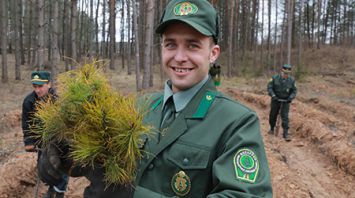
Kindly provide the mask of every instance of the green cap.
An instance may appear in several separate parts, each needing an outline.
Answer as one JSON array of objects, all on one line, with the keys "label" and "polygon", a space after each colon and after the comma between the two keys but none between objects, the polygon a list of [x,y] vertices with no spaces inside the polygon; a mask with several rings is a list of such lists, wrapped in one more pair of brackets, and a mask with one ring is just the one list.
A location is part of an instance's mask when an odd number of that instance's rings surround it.
[{"label": "green cap", "polygon": [[33,71],[31,74],[31,80],[32,84],[41,85],[48,83],[50,80],[50,73],[47,71]]},{"label": "green cap", "polygon": [[289,64],[284,64],[282,67],[282,71],[286,73],[290,73],[292,69],[292,66]]},{"label": "green cap", "polygon": [[167,5],[160,21],[160,23],[156,29],[156,33],[161,34],[164,32],[166,27],[172,22],[180,21],[185,23],[189,25],[198,31],[202,34],[208,36],[212,36],[215,42],[217,43],[218,33],[219,33],[218,26],[218,20],[216,11],[214,7],[206,0],[171,0]]}]

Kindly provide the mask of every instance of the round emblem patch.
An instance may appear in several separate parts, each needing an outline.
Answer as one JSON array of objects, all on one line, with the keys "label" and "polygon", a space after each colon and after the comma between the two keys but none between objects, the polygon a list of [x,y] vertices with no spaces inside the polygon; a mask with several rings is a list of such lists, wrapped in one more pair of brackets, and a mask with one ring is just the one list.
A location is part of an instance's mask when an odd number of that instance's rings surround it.
[{"label": "round emblem patch", "polygon": [[177,4],[174,8],[174,14],[180,16],[188,15],[190,14],[194,14],[198,11],[198,7],[196,5],[189,2],[184,2]]},{"label": "round emblem patch", "polygon": [[258,172],[259,168],[259,163],[257,157],[253,151],[249,149],[243,148],[245,149],[240,149],[237,153],[234,158],[234,162],[236,174],[237,178],[243,181],[248,181],[246,182],[254,183],[257,177]]},{"label": "round emblem patch", "polygon": [[188,194],[191,188],[191,182],[189,176],[183,171],[179,171],[179,172],[175,174],[172,178],[171,182],[171,186],[175,194],[179,196],[184,196]]}]

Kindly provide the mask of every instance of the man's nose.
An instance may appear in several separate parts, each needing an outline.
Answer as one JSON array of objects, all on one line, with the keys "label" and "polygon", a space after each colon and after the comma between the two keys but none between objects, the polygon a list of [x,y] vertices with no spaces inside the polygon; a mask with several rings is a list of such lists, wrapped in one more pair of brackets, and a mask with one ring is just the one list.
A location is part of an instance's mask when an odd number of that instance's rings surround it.
[{"label": "man's nose", "polygon": [[182,62],[187,60],[187,57],[186,50],[185,50],[181,47],[177,49],[175,56],[175,60],[179,62]]}]

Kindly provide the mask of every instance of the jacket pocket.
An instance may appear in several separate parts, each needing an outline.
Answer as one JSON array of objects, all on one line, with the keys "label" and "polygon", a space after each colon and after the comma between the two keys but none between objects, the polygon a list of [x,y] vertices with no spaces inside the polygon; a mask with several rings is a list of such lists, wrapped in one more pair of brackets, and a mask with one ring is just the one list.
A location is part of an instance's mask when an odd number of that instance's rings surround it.
[{"label": "jacket pocket", "polygon": [[169,148],[167,159],[174,164],[180,168],[184,170],[204,169],[208,166],[209,162],[210,154],[210,149],[207,147],[202,146],[198,145],[188,142],[178,141]]}]

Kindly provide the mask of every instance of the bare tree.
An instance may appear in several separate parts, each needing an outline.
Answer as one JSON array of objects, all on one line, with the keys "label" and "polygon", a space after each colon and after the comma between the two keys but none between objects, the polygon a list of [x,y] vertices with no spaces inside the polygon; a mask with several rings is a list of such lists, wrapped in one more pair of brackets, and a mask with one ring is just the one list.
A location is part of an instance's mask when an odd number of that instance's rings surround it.
[{"label": "bare tree", "polygon": [[43,70],[44,68],[44,49],[45,51],[44,44],[44,0],[37,0],[38,16],[38,31],[37,50],[37,57],[36,66],[39,68],[37,69]]},{"label": "bare tree", "polygon": [[53,0],[53,10],[52,17],[53,17],[51,21],[52,21],[52,26],[51,31],[52,29],[51,36],[51,54],[52,52],[51,59],[51,67],[52,79],[55,79],[55,77],[57,74],[57,66],[60,60],[60,57],[58,45],[58,33],[59,9],[59,0]]},{"label": "bare tree", "polygon": [[131,38],[132,40],[131,33],[131,26],[132,22],[131,13],[131,1],[129,0],[127,0],[126,4],[127,6],[127,37],[128,39],[127,46],[128,44],[127,49],[127,74],[130,75],[131,75],[133,67],[131,65],[132,50],[131,45]]},{"label": "bare tree", "polygon": [[98,40],[99,36],[99,24],[98,26],[99,10],[100,0],[97,0],[96,10],[95,25],[95,40],[96,38],[95,42],[96,40],[95,49],[96,55],[98,58],[99,54],[99,38]]},{"label": "bare tree", "polygon": [[7,59],[7,28],[8,20],[7,5],[7,1],[5,0],[6,1],[2,0],[4,1],[0,1],[0,5],[1,7],[0,9],[2,14],[1,21],[1,42],[2,60],[2,82],[7,84],[8,80]]},{"label": "bare tree", "polygon": [[[303,32],[303,28],[302,24],[303,18],[303,12],[302,12],[304,4],[304,0],[300,0],[300,4],[299,17],[300,15],[299,20],[299,27],[298,38],[299,36],[298,41],[298,53],[297,64],[299,68],[301,65],[302,47],[303,35],[302,37]],[[319,29],[318,30],[319,32]],[[319,40],[319,37],[318,38]]]},{"label": "bare tree", "polygon": [[287,18],[288,23],[287,24],[288,29],[287,40],[287,63],[290,64],[291,62],[291,48],[292,32],[292,27],[293,5],[293,0],[288,0]]},{"label": "bare tree", "polygon": [[29,66],[31,64],[31,60],[32,44],[32,31],[33,13],[33,5],[32,0],[29,0],[25,2],[27,3],[26,10],[26,15],[28,16],[28,20],[27,22],[28,26],[27,33],[27,62]]},{"label": "bare tree", "polygon": [[15,7],[14,5],[15,11],[14,25],[15,27],[15,78],[16,80],[20,80],[21,78],[21,72],[20,68],[21,64],[21,47],[20,38],[21,30],[20,26],[22,25],[21,22],[21,15],[22,7],[21,0],[15,0]]},{"label": "bare tree", "polygon": [[154,20],[154,15],[155,1],[147,0],[146,0],[146,4],[147,8],[146,17],[147,21],[146,22],[145,41],[144,52],[144,62],[143,66],[144,70],[143,75],[143,80],[142,84],[144,89],[148,88],[150,85],[150,79],[152,64],[152,55],[151,57],[152,52],[151,47],[153,44],[153,38],[154,26],[153,28]]},{"label": "bare tree", "polygon": [[125,68],[125,38],[124,40],[125,34],[125,30],[126,30],[124,17],[125,15],[125,1],[123,0],[121,0],[121,19],[120,24],[121,22],[120,29],[120,38],[121,36],[120,45],[120,50],[121,60],[122,68]]},{"label": "bare tree", "polygon": [[138,21],[138,11],[139,9],[138,4],[135,0],[132,1],[133,7],[133,12],[134,30],[135,46],[136,64],[135,68],[136,78],[136,87],[137,91],[140,91],[142,88],[142,83],[140,79],[140,47],[139,38]]},{"label": "bare tree", "polygon": [[106,44],[105,46],[106,36],[106,0],[103,0],[102,5],[102,30],[101,35],[102,33],[101,40],[102,38],[100,49],[101,49],[101,53],[102,57],[107,57],[105,52],[106,52],[105,48]]},{"label": "bare tree", "polygon": [[[77,21],[77,0],[71,0],[71,35],[71,57],[75,62],[77,59],[77,52],[76,39]],[[75,69],[75,64],[72,64],[72,69]]]},{"label": "bare tree", "polygon": [[[233,34],[234,18],[235,0],[233,0],[230,2],[229,23],[230,21],[229,26],[228,43],[233,43]],[[232,72],[233,56],[233,45],[229,45],[228,48],[227,70],[227,74],[230,78],[232,76]]]},{"label": "bare tree", "polygon": [[116,36],[115,38],[116,30],[116,25],[115,27],[116,19],[115,21],[116,15],[116,8],[115,10],[116,4],[116,0],[110,0],[109,3],[109,11],[110,15],[109,22],[110,42],[109,54],[110,64],[110,69],[114,70],[115,68],[115,54]]},{"label": "bare tree", "polygon": [[278,0],[276,0],[275,5],[275,17],[276,21],[275,19],[274,34],[274,47],[273,54],[274,52],[273,63],[273,67],[274,71],[276,71],[277,59],[277,55],[276,51],[277,47],[277,26],[278,22],[277,24],[278,14]]}]

